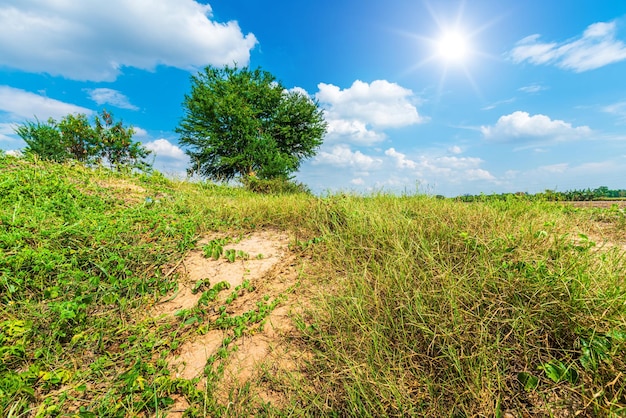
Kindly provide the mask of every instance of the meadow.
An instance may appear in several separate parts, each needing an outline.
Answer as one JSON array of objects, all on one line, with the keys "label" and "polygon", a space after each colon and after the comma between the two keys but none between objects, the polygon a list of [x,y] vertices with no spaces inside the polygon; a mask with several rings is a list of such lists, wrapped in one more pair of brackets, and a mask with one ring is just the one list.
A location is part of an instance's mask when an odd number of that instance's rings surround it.
[{"label": "meadow", "polygon": [[[421,195],[358,195],[260,194],[238,187],[169,179],[158,173],[120,173],[73,163],[57,164],[1,155],[0,168],[0,415],[7,417],[54,416],[91,417],[309,416],[530,417],[609,417],[626,415],[626,214],[621,208],[578,208],[562,203],[511,195],[505,199],[464,202]],[[220,266],[242,265],[245,280],[235,287],[209,276],[190,283],[198,301],[167,315],[154,310],[174,299],[188,273],[183,267],[192,253]],[[192,344],[214,334],[220,338],[196,375],[181,377],[171,362]],[[279,263],[254,279],[248,270],[270,256],[243,249],[246,241],[270,232],[286,239],[274,247]],[[246,365],[254,370],[246,374],[231,374],[229,366],[254,342],[264,341],[268,355]],[[271,332],[279,314],[290,320],[281,330]]]}]

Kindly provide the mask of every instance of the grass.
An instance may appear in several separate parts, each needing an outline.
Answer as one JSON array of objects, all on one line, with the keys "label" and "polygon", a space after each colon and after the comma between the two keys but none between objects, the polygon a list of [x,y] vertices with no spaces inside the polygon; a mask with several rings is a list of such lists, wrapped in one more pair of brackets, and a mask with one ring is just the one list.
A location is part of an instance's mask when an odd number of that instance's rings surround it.
[{"label": "grass", "polygon": [[[171,181],[160,175],[126,175],[74,165],[47,164],[2,155],[0,165],[0,410],[3,416],[164,416],[176,396],[185,397],[191,405],[185,416],[430,416],[434,417],[617,416],[626,415],[626,263],[624,247],[625,215],[618,209],[581,209],[512,197],[503,201],[464,203],[424,196],[392,196],[380,193],[363,197],[340,194],[317,198],[306,194],[264,195],[212,184]],[[290,400],[284,405],[252,403],[254,387],[248,383],[233,391],[226,402],[215,395],[223,378],[221,362],[235,347],[234,340],[255,330],[281,301],[271,300],[240,316],[223,315],[211,323],[207,312],[217,292],[232,292],[215,285],[206,289],[203,305],[169,319],[145,318],[145,310],[176,288],[178,277],[173,268],[202,237],[219,233],[228,236],[268,228],[284,229],[293,237],[292,253],[302,259],[302,287],[324,289],[304,315],[293,318],[300,331],[289,344],[312,355],[302,365],[303,377],[281,376],[268,371],[263,378]],[[174,378],[165,359],[185,341],[210,329],[225,329],[230,335],[205,369],[207,384],[199,389],[196,381]],[[221,254],[217,240],[208,251],[210,256]],[[255,291],[248,285],[231,295]],[[233,260],[247,257],[233,252]]]},{"label": "grass", "polygon": [[[324,401],[319,412],[346,416],[467,416],[543,414],[567,408],[587,414],[624,413],[624,367],[625,329],[624,252],[616,248],[598,252],[586,236],[578,237],[575,231],[590,227],[583,212],[567,214],[559,206],[513,201],[494,204],[465,205],[422,198],[400,198],[381,196],[368,199],[348,199],[336,203],[344,217],[330,226],[326,243],[332,246],[332,263],[343,270],[337,295],[327,298],[317,315],[327,318],[309,336],[320,348],[317,365]],[[546,367],[556,364],[566,370],[557,376],[546,372]],[[589,364],[586,360],[600,356],[605,353],[605,360]],[[589,349],[590,340],[603,342]]]}]

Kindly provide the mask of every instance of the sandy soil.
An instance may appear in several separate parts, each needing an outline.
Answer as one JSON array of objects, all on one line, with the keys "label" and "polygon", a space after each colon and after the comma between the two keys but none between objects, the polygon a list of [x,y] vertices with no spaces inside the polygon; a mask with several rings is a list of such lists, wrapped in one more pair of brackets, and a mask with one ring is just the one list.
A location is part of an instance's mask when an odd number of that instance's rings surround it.
[{"label": "sandy soil", "polygon": [[[270,388],[258,386],[260,373],[288,373],[297,369],[297,360],[304,355],[287,348],[284,338],[294,332],[293,313],[301,311],[297,293],[292,291],[298,279],[296,259],[288,249],[289,238],[284,232],[265,230],[244,237],[240,241],[224,246],[224,250],[231,249],[247,252],[249,259],[237,259],[233,264],[223,257],[216,260],[205,257],[202,248],[211,238],[202,239],[177,268],[180,276],[178,291],[156,306],[149,314],[153,317],[172,315],[182,309],[190,309],[197,304],[202,292],[192,293],[193,286],[198,280],[209,279],[211,285],[225,280],[232,288],[219,294],[223,301],[235,287],[248,280],[255,289],[238,298],[228,306],[227,311],[231,316],[239,315],[256,307],[257,302],[267,298],[269,302],[280,296],[282,301],[270,314],[261,330],[238,338],[232,344],[237,346],[225,361],[224,377],[217,396],[227,402],[229,390],[242,386],[246,382],[256,382],[255,394],[260,401],[280,405],[283,401],[280,394]],[[208,358],[216,353],[225,337],[229,336],[228,331],[211,330],[203,335],[199,335],[181,346],[168,360],[173,376],[186,379],[201,378],[199,386],[203,386],[202,378]],[[167,417],[180,418],[189,405],[184,398],[177,398]],[[219,299],[215,306],[224,304]]]}]

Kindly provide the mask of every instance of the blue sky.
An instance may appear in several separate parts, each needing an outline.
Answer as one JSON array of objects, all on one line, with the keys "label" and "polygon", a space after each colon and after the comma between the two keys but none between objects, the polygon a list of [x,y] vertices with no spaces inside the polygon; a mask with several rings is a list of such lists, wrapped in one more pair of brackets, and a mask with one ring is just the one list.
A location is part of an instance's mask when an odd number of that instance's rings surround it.
[{"label": "blue sky", "polygon": [[136,130],[136,138],[156,154],[154,166],[167,174],[183,176],[189,162],[174,131],[183,113],[181,103],[190,86],[189,76],[207,65],[240,64],[271,71],[287,88],[302,88],[324,108],[330,129],[316,157],[305,162],[296,177],[319,193],[337,190],[419,192],[452,196],[470,193],[564,190],[602,186],[626,188],[626,2],[619,0],[475,0],[469,1],[427,0],[337,0],[260,2],[251,0],[114,0],[102,1],[4,0],[0,5],[0,148],[10,152],[24,146],[12,129],[26,120],[56,118],[75,112],[93,115],[104,107]]}]

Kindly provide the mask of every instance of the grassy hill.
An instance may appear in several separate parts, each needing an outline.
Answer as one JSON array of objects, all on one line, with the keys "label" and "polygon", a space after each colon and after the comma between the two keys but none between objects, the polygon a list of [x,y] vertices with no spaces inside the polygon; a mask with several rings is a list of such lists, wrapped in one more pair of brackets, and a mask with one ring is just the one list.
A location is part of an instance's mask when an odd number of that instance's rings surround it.
[{"label": "grassy hill", "polygon": [[[122,174],[75,165],[59,165],[0,156],[0,412],[7,417],[44,416],[112,417],[137,416],[498,416],[618,416],[626,414],[626,216],[622,209],[582,209],[512,196],[504,201],[464,203],[424,196],[260,195],[238,188],[170,180],[159,174]],[[194,372],[180,362],[194,348],[203,352],[203,366]],[[200,276],[191,276],[194,263],[203,265]],[[256,246],[273,239],[269,250],[257,251]],[[229,284],[229,274],[241,276],[237,285]],[[178,298],[184,293],[193,300],[187,305]],[[253,355],[253,348],[263,346],[263,355]]]}]

